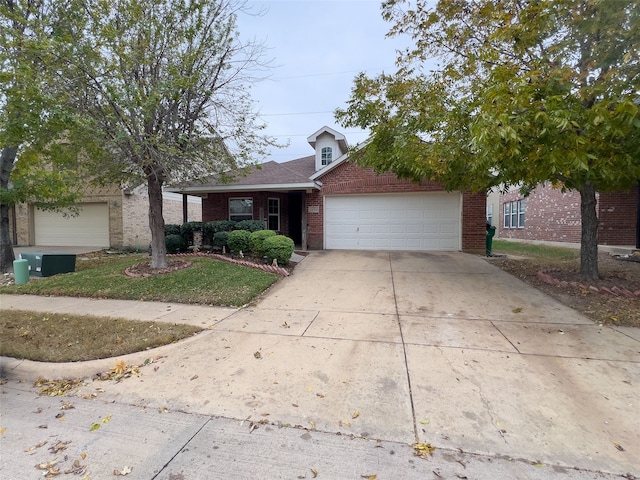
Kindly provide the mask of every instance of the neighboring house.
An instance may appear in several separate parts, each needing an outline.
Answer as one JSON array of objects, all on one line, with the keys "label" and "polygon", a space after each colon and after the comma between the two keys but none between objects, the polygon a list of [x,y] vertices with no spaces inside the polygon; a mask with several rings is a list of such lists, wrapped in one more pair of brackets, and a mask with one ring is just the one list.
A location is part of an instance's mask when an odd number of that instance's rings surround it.
[{"label": "neighboring house", "polygon": [[[69,216],[61,212],[43,211],[32,205],[23,204],[17,205],[10,216],[11,232],[15,246],[37,245],[50,247],[61,246],[84,246],[100,248],[120,248],[129,247],[147,249],[151,240],[148,212],[149,204],[145,187],[139,187],[131,191],[105,187],[106,188],[90,188],[85,194],[81,203],[77,204],[80,209],[78,216]],[[184,220],[183,197],[174,193],[164,192],[163,215],[165,223],[182,224]],[[196,197],[187,197],[187,220],[200,221],[202,213],[201,199]]]},{"label": "neighboring house", "polygon": [[268,162],[246,174],[226,183],[214,177],[201,182],[187,184],[169,190],[179,193],[203,196],[202,221],[209,221],[226,219],[235,220],[253,219],[263,221],[266,228],[277,231],[292,238],[298,247],[316,249],[436,250],[485,252],[485,195],[458,191],[447,192],[437,183],[425,180],[419,184],[399,179],[392,173],[377,175],[372,169],[359,167],[350,161],[348,145],[344,135],[328,127],[323,127],[307,139],[316,154],[284,163]]},{"label": "neighboring house", "polygon": [[[560,188],[555,188],[547,183],[537,187],[526,199],[517,188],[499,196],[499,213],[495,215],[494,225],[500,223],[499,237],[523,240],[580,243],[581,233],[580,193],[574,191],[562,192]],[[597,198],[598,232],[598,245],[637,246],[638,208],[640,201],[637,186],[631,190],[608,193],[598,193]]]}]

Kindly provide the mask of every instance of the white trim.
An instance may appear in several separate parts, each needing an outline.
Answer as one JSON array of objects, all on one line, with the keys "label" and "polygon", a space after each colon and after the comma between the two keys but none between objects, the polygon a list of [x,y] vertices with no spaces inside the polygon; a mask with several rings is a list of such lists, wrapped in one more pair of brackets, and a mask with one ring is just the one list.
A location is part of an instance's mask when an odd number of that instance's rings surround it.
[{"label": "white trim", "polygon": [[349,148],[346,138],[344,135],[331,128],[327,126],[324,126],[312,134],[307,138],[308,143],[315,149],[315,145],[318,137],[324,133],[327,133],[333,136],[335,140],[343,150],[347,151]]},{"label": "white trim", "polygon": [[268,197],[267,208],[267,228],[271,230],[270,225],[270,218],[272,215],[269,210],[270,207],[269,202],[274,199],[277,203],[278,212],[277,215],[277,227],[274,231],[280,231],[281,218],[280,199],[281,198],[275,197]]},{"label": "white trim", "polygon": [[[342,155],[328,165],[319,170],[310,177],[311,180],[315,180],[331,171],[339,165],[348,159],[350,152],[348,151]],[[371,141],[367,140],[354,147],[353,151],[359,151]]]},{"label": "white trim", "polygon": [[236,191],[243,192],[266,191],[296,190],[319,189],[319,186],[313,182],[306,183],[274,184],[248,185],[227,185],[205,186],[178,188],[168,188],[167,191],[178,193],[206,193],[227,192]]}]

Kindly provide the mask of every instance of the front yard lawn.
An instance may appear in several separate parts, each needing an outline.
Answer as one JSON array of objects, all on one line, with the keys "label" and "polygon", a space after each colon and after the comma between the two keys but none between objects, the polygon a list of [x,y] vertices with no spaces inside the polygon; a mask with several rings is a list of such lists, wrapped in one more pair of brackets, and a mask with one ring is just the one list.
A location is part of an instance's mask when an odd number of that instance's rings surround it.
[{"label": "front yard lawn", "polygon": [[148,257],[137,254],[100,257],[88,260],[78,259],[76,272],[41,278],[31,277],[27,284],[1,287],[0,293],[87,297],[96,298],[156,301],[238,307],[248,303],[277,280],[277,275],[248,267],[202,257],[195,257],[187,259],[193,263],[191,267],[168,273],[144,277],[129,277],[124,273],[125,269],[144,261],[149,261]]}]

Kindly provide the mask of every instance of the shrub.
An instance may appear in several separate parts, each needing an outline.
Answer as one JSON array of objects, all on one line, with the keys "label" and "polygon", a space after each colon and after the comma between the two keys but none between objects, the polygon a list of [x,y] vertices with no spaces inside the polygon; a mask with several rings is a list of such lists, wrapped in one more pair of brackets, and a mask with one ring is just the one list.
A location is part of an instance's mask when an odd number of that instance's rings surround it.
[{"label": "shrub", "polygon": [[176,224],[165,224],[165,236],[172,235],[180,235],[180,225]]},{"label": "shrub", "polygon": [[251,233],[250,238],[250,245],[252,254],[259,257],[263,257],[266,253],[264,249],[264,242],[267,238],[271,237],[276,236],[275,232],[271,230],[259,230]]},{"label": "shrub", "polygon": [[266,224],[262,221],[256,220],[243,220],[236,223],[234,229],[237,230],[245,230],[251,233],[260,230],[264,230]]},{"label": "shrub", "polygon": [[219,231],[221,232],[216,232],[213,236],[211,244],[213,247],[217,247],[221,249],[224,247],[228,247],[228,242],[229,232],[223,231]]},{"label": "shrub", "polygon": [[294,243],[292,239],[283,235],[270,236],[264,240],[263,247],[265,251],[265,255],[271,260],[276,259],[279,265],[286,265],[288,264],[295,247]]},{"label": "shrub", "polygon": [[229,232],[233,230],[236,222],[231,220],[219,220],[217,221],[213,221],[207,222],[203,224],[203,240],[205,243],[209,242],[213,245],[213,241],[215,233],[224,232]]},{"label": "shrub", "polygon": [[173,254],[178,253],[185,248],[185,244],[181,235],[172,234],[165,236],[165,242],[167,253]]},{"label": "shrub", "polygon": [[204,223],[200,222],[186,222],[181,225],[180,230],[180,234],[182,237],[185,245],[192,245],[194,241],[193,231],[197,229],[202,229]]},{"label": "shrub", "polygon": [[233,252],[237,254],[241,251],[244,253],[250,251],[250,232],[243,230],[236,230],[229,232],[228,243],[229,249]]}]

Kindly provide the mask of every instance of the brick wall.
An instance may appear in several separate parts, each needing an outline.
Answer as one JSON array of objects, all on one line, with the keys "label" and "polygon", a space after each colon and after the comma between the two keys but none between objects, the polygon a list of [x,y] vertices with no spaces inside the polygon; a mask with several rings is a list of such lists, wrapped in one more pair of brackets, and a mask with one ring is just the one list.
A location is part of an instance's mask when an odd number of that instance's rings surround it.
[{"label": "brick wall", "polygon": [[606,245],[636,245],[636,234],[638,199],[638,186],[630,190],[611,193],[601,193],[599,196],[599,220],[598,243]]},{"label": "brick wall", "polygon": [[268,214],[268,198],[278,198],[280,201],[280,233],[289,236],[289,219],[288,215],[289,207],[289,197],[287,193],[281,192],[226,192],[222,193],[209,193],[207,197],[203,199],[202,208],[202,221],[229,220],[229,198],[253,198],[253,219],[266,221]]},{"label": "brick wall", "polygon": [[[323,247],[323,201],[325,195],[338,194],[363,194],[425,192],[445,191],[441,185],[432,181],[424,181],[418,184],[406,179],[398,179],[394,173],[385,173],[378,175],[372,169],[359,167],[349,162],[346,161],[320,178],[323,185],[321,192],[315,191],[307,196],[307,206],[308,240],[309,248],[319,249]],[[462,203],[463,216],[462,221],[462,250],[472,252],[484,252],[486,232],[485,218],[486,210],[486,194],[476,194],[464,193]],[[318,213],[310,213],[314,206]]]},{"label": "brick wall", "polygon": [[499,237],[527,240],[534,240],[564,242],[580,242],[581,232],[580,193],[573,191],[568,191],[564,193],[558,188],[553,188],[549,183],[538,187],[525,199],[525,228],[504,228],[504,203],[518,200],[524,198],[518,190],[510,192],[501,196],[499,216],[495,221],[500,223]]},{"label": "brick wall", "polygon": [[[122,243],[113,246],[124,247],[136,247],[146,249],[151,241],[151,235],[149,227],[149,204],[148,195],[141,193],[133,193],[126,195],[122,195],[122,213],[123,221],[122,234],[123,238]],[[163,217],[166,224],[183,224],[183,205],[181,195],[180,198],[163,198]],[[200,204],[195,198],[188,202],[188,206],[187,217],[193,221],[200,221],[202,218],[202,209]]]},{"label": "brick wall", "polygon": [[[504,228],[504,203],[524,198],[517,190],[501,196],[500,213],[496,221],[500,223],[499,237],[532,240],[578,243],[581,241],[581,231],[580,194],[575,191],[564,192],[547,184],[536,188],[525,200],[525,228]],[[636,245],[637,208],[638,204],[638,186],[631,190],[609,193],[599,193],[597,208],[599,222],[598,231],[598,243],[604,245]]]},{"label": "brick wall", "polygon": [[469,253],[475,253],[484,254],[486,250],[486,193],[481,193],[463,192],[462,199],[462,250]]}]

